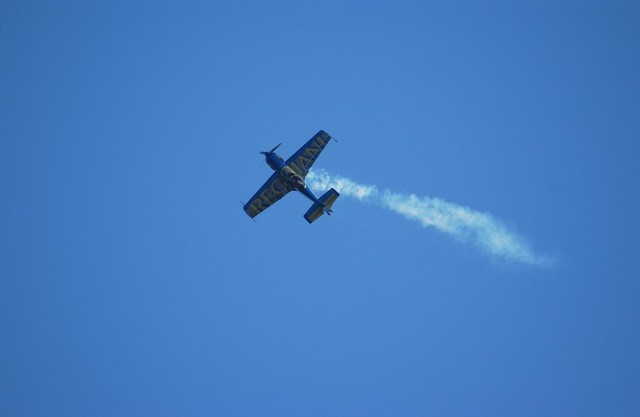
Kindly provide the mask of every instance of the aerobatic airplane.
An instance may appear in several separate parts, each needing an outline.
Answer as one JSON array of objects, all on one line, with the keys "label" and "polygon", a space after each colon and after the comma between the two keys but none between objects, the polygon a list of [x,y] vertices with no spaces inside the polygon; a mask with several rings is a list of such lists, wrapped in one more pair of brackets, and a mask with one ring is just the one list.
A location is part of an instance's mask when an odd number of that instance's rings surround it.
[{"label": "aerobatic airplane", "polygon": [[340,195],[333,187],[318,199],[307,186],[304,179],[315,161],[332,137],[322,129],[286,161],[274,151],[281,145],[280,143],[270,151],[259,152],[265,155],[266,162],[275,171],[266,182],[244,206],[244,210],[252,219],[276,202],[290,191],[297,190],[313,201],[313,204],[303,217],[310,223],[313,222],[325,213],[329,215],[333,212],[332,205]]}]

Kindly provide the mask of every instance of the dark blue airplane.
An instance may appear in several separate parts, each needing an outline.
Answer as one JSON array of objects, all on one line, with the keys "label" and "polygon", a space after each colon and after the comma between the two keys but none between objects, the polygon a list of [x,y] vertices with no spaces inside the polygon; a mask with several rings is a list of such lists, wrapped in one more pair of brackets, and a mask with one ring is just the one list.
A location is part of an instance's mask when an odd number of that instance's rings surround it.
[{"label": "dark blue airplane", "polygon": [[304,179],[315,161],[332,137],[327,133],[321,130],[286,161],[274,151],[282,144],[278,145],[271,150],[259,153],[264,154],[269,166],[275,171],[266,182],[244,206],[244,210],[252,219],[276,202],[290,191],[297,190],[314,202],[304,217],[310,224],[325,213],[331,214],[333,204],[340,195],[333,187],[318,199],[306,185]]}]

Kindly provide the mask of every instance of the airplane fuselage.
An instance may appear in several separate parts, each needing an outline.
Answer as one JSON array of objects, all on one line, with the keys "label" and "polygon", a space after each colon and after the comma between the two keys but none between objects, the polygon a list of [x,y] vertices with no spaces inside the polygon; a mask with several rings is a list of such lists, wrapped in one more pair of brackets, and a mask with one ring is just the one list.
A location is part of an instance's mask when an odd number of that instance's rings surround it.
[{"label": "airplane fuselage", "polygon": [[266,161],[270,168],[280,174],[280,176],[291,190],[297,190],[314,202],[322,204],[306,185],[303,178],[297,174],[295,172],[291,167],[287,166],[283,158],[274,152],[267,152],[265,156]]}]

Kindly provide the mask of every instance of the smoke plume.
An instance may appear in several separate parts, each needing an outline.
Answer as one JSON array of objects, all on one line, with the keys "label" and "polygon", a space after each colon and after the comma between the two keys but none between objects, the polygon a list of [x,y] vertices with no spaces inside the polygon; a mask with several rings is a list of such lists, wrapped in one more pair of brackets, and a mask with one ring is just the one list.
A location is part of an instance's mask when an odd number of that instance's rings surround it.
[{"label": "smoke plume", "polygon": [[359,184],[347,178],[340,176],[333,176],[323,170],[316,170],[309,173],[306,178],[308,184],[312,189],[323,192],[333,187],[344,196],[375,205],[392,211],[410,220],[416,221],[426,228],[432,227],[439,231],[449,235],[460,241],[472,243],[492,257],[510,261],[515,261],[545,267],[551,266],[552,260],[534,253],[524,239],[508,229],[505,225],[491,215],[449,202],[439,198],[427,197],[419,197],[413,194],[406,194],[396,193],[389,190],[379,190],[376,186]]}]

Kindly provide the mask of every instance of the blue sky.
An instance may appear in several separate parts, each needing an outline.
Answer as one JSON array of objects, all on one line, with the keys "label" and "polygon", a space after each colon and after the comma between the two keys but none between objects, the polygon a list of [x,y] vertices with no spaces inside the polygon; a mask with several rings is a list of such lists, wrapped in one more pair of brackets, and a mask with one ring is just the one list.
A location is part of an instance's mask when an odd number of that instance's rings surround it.
[{"label": "blue sky", "polygon": [[[372,2],[48,2],[3,0],[0,9],[0,414],[10,416],[327,416],[514,416],[636,416],[640,414],[640,283],[638,197],[640,111],[639,3],[618,1],[572,2]],[[555,261],[545,266],[492,256],[474,243],[410,220],[391,210],[344,196],[334,205],[336,214],[309,225],[301,217],[310,204],[302,195],[289,195],[252,222],[241,206],[271,174],[258,152],[283,143],[278,150],[286,158],[321,128],[336,137],[315,164],[329,174],[405,196],[442,200],[492,217],[539,255]]]}]

